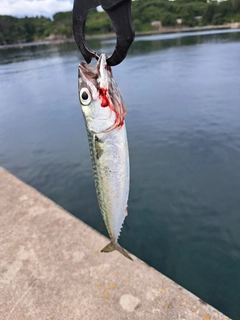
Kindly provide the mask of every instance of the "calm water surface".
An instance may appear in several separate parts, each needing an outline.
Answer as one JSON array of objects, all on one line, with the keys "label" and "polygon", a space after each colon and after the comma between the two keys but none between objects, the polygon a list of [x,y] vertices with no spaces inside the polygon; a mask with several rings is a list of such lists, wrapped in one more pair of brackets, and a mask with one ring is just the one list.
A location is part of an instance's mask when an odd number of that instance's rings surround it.
[{"label": "calm water surface", "polygon": [[[240,320],[240,53],[240,33],[235,32],[203,33],[141,37],[137,38],[127,58],[121,65],[114,68],[114,75],[122,91],[128,109],[127,122],[131,167],[131,187],[129,203],[129,215],[124,226],[120,242],[124,247],[175,281],[234,319]],[[0,165],[4,167],[61,205],[82,220],[102,233],[107,234],[98,208],[92,176],[86,133],[78,99],[77,86],[77,68],[80,58],[74,43],[48,45],[0,50]],[[108,39],[92,41],[91,46],[110,55],[115,41]]]}]

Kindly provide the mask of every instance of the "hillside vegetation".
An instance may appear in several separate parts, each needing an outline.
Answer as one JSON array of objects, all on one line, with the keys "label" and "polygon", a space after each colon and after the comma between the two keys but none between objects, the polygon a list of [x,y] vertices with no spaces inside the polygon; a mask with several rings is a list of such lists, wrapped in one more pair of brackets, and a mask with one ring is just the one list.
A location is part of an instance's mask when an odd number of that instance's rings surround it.
[{"label": "hillside vegetation", "polygon": [[[150,24],[154,21],[161,21],[162,27],[173,27],[177,25],[176,19],[181,19],[182,25],[191,27],[209,25],[219,25],[230,22],[240,22],[240,0],[230,0],[220,3],[214,2],[208,3],[204,0],[178,0],[169,2],[168,0],[140,0],[132,2],[132,19],[136,31],[147,31],[156,29]],[[46,39],[49,37],[70,38],[72,35],[72,12],[59,12],[54,15],[52,20],[46,17],[24,18],[17,18],[10,16],[0,16],[0,44],[8,44],[22,42],[28,42]],[[113,31],[112,25],[105,12],[100,12],[94,10],[89,13],[86,26],[86,33],[89,35],[102,34],[106,34]]]}]

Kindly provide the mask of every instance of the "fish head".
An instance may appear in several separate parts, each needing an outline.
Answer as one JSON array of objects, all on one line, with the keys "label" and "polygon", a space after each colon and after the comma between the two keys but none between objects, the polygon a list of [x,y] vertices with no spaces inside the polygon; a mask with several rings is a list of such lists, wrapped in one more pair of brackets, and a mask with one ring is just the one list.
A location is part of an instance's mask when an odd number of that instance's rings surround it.
[{"label": "fish head", "polygon": [[79,79],[78,83],[79,89],[79,98],[82,110],[88,130],[95,134],[109,131],[117,127],[119,128],[123,125],[126,112],[125,105],[120,91],[116,83],[113,78],[111,67],[107,66],[106,60],[107,56],[102,53],[95,67],[86,63],[80,63],[79,68]]}]

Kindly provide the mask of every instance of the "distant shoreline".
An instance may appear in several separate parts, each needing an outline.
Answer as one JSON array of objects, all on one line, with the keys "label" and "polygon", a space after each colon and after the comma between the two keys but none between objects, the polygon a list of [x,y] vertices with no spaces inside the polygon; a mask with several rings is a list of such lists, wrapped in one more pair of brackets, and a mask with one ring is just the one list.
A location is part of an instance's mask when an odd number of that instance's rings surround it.
[{"label": "distant shoreline", "polygon": [[[236,29],[240,29],[240,23],[228,23],[230,24],[218,25],[211,25],[199,27],[162,27],[161,29],[157,30],[146,31],[140,32],[136,32],[136,36],[146,35],[159,34],[163,34],[178,33],[187,32],[208,31],[213,30]],[[74,38],[66,38],[59,36],[55,36],[57,37],[52,36],[51,38],[47,38],[41,41],[28,42],[16,43],[12,44],[0,45],[0,49],[5,49],[18,47],[19,48],[31,46],[34,46],[46,44],[57,44],[70,42],[74,42]],[[115,33],[106,33],[108,34],[92,35],[88,35],[87,34],[86,39],[98,39],[113,38],[116,36]]]}]

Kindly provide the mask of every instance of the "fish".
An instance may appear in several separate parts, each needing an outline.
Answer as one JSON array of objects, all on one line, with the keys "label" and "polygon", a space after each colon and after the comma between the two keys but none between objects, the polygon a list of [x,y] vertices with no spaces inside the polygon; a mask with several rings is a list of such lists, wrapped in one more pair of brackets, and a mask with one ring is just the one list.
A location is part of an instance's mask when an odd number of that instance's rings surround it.
[{"label": "fish", "polygon": [[133,260],[124,248],[121,247],[118,241],[123,224],[128,212],[128,203],[130,180],[129,154],[126,127],[125,123],[126,107],[122,95],[118,86],[114,79],[111,67],[107,65],[107,58],[106,54],[101,54],[96,65],[93,65],[81,62],[78,69],[78,88],[80,104],[85,122],[90,150],[90,154],[95,185],[98,202],[101,213],[110,238],[110,243],[103,248],[100,252],[111,252],[116,250],[122,254],[128,259]]}]

